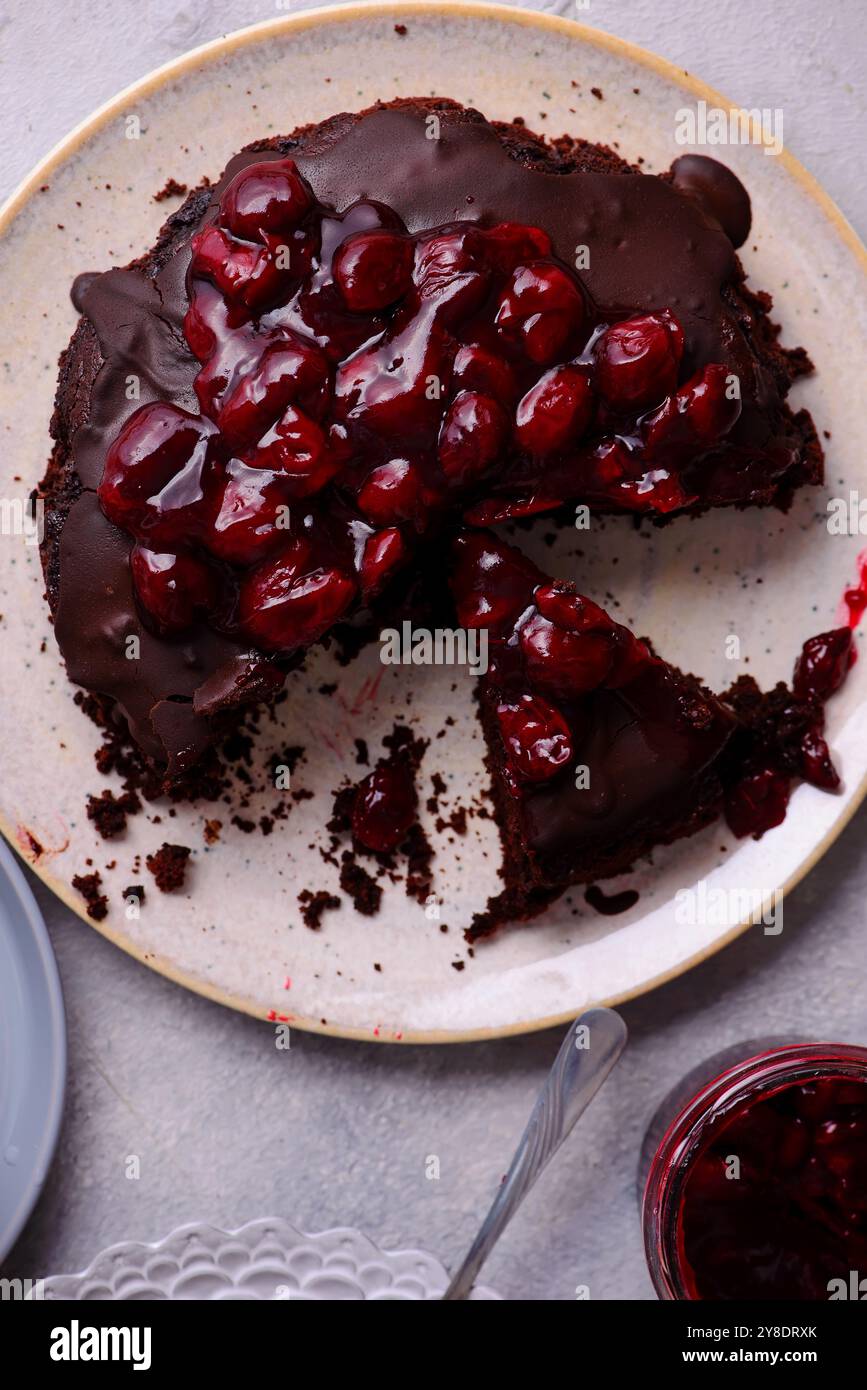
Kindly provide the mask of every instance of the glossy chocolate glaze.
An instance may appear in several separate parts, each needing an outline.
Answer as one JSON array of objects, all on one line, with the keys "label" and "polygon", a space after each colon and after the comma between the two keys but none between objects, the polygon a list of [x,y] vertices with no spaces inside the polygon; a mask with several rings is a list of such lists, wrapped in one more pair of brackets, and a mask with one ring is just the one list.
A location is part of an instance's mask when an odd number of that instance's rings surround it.
[{"label": "glossy chocolate glaze", "polygon": [[[715,181],[704,160],[700,172],[682,162],[674,183],[629,172],[553,172],[549,166],[529,167],[512,158],[491,125],[459,111],[439,111],[440,139],[428,139],[429,124],[422,110],[382,109],[357,117],[340,117],[293,142],[236,156],[211,194],[206,218],[214,219],[221,189],[244,165],[290,152],[319,200],[341,211],[360,198],[376,199],[397,210],[410,232],[462,218],[532,222],[548,230],[560,257],[572,265],[578,246],[590,246],[590,266],[581,276],[597,305],[612,314],[671,308],[685,327],[685,373],[711,361],[727,364],[740,378],[745,405],[732,442],[762,449],[777,430],[781,403],[773,377],[759,362],[746,341],[727,290],[737,274],[732,242],[720,222],[740,235],[744,211],[727,170]],[[72,439],[73,463],[83,490],[71,506],[61,534],[55,610],[56,633],[73,682],[116,700],[142,748],[172,773],[195,761],[210,739],[210,713],[272,686],[279,677],[274,666],[229,637],[202,625],[178,640],[156,639],[139,622],[127,564],[131,540],[107,521],[95,500],[107,446],[135,408],[159,399],[196,412],[193,381],[199,367],[182,334],[192,223],[177,230],[167,258],[153,279],[140,268],[79,277],[74,302],[96,331],[103,362],[90,393],[88,418]],[[132,633],[142,642],[139,659],[128,659],[124,640]],[[128,400],[130,376],[139,379],[140,393]]]}]

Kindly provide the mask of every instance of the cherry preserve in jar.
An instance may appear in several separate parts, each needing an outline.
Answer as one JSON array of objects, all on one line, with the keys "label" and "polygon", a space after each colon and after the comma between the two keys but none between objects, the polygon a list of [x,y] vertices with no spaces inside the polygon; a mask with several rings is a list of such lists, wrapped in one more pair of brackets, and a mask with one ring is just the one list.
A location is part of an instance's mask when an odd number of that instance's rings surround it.
[{"label": "cherry preserve in jar", "polygon": [[688,1075],[659,1109],[646,1135],[642,1158],[644,1240],[650,1272],[659,1297],[666,1300],[822,1300],[867,1298],[867,1049],[848,1045],[778,1041],[745,1044],[717,1055]]}]

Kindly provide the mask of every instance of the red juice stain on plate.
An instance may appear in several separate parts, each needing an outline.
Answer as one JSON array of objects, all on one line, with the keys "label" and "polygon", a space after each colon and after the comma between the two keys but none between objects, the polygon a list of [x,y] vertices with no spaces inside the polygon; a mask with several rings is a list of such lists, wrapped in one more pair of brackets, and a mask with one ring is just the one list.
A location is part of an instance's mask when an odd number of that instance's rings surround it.
[{"label": "red juice stain on plate", "polygon": [[627,889],[607,897],[598,885],[590,885],[585,891],[584,898],[587,903],[602,915],[611,916],[627,911],[639,901],[639,891],[632,889]]},{"label": "red juice stain on plate", "polygon": [[858,580],[856,585],[845,590],[842,599],[842,610],[841,621],[846,623],[853,631],[858,626],[867,607],[867,550],[860,552],[858,559]]}]

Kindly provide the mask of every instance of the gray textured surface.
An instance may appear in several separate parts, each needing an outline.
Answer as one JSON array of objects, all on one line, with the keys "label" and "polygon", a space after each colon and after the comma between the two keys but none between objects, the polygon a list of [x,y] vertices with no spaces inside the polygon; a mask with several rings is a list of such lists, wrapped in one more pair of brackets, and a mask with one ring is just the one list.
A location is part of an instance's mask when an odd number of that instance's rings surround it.
[{"label": "gray textured surface", "polygon": [[[435,1050],[365,1046],[294,1034],[291,1052],[276,1051],[272,1030],[185,993],[136,964],[91,931],[36,884],[58,955],[70,1018],[70,1093],[60,1148],[43,1198],[3,1273],[31,1277],[83,1267],[103,1246],[120,1239],[154,1239],[192,1218],[233,1226],[260,1215],[282,1215],[308,1229],[352,1223],[386,1245],[423,1244],[450,1263],[463,1252],[507,1160],[559,1038],[550,1035]],[[566,1300],[584,1283],[594,1299],[652,1297],[641,1251],[634,1188],[635,1161],[645,1125],[660,1096],[696,1059],[763,1030],[867,1042],[865,810],[788,902],[781,938],[751,933],[692,973],[624,1009],[633,1037],[626,1057],[522,1212],[486,1271],[486,1279],[509,1297]],[[863,20],[859,0],[838,0],[820,13],[806,0],[757,7],[751,0],[592,2],[578,17],[671,57],[744,104],[784,108],[787,142],[861,228],[867,211],[864,180],[851,166],[865,116],[858,75]],[[94,0],[86,7],[11,0],[0,13],[0,193],[4,194],[59,137],[122,86],[195,44],[274,13],[274,6],[249,0],[212,0],[205,4]],[[426,1179],[425,1159],[439,1156],[441,1178]],[[140,1157],[140,1178],[125,1177],[128,1156]]]}]

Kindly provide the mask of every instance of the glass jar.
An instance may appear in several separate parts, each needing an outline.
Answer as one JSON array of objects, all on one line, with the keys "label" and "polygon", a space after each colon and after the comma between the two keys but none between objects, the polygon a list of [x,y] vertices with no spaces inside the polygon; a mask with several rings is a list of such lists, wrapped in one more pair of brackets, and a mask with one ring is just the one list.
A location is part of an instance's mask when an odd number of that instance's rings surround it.
[{"label": "glass jar", "polygon": [[655,1289],[662,1300],[749,1298],[867,1298],[867,1049],[843,1044],[806,1043],[780,1038],[750,1042],[716,1055],[690,1073],[659,1107],[644,1140],[640,1177],[643,1189],[642,1216],[646,1255]]}]

